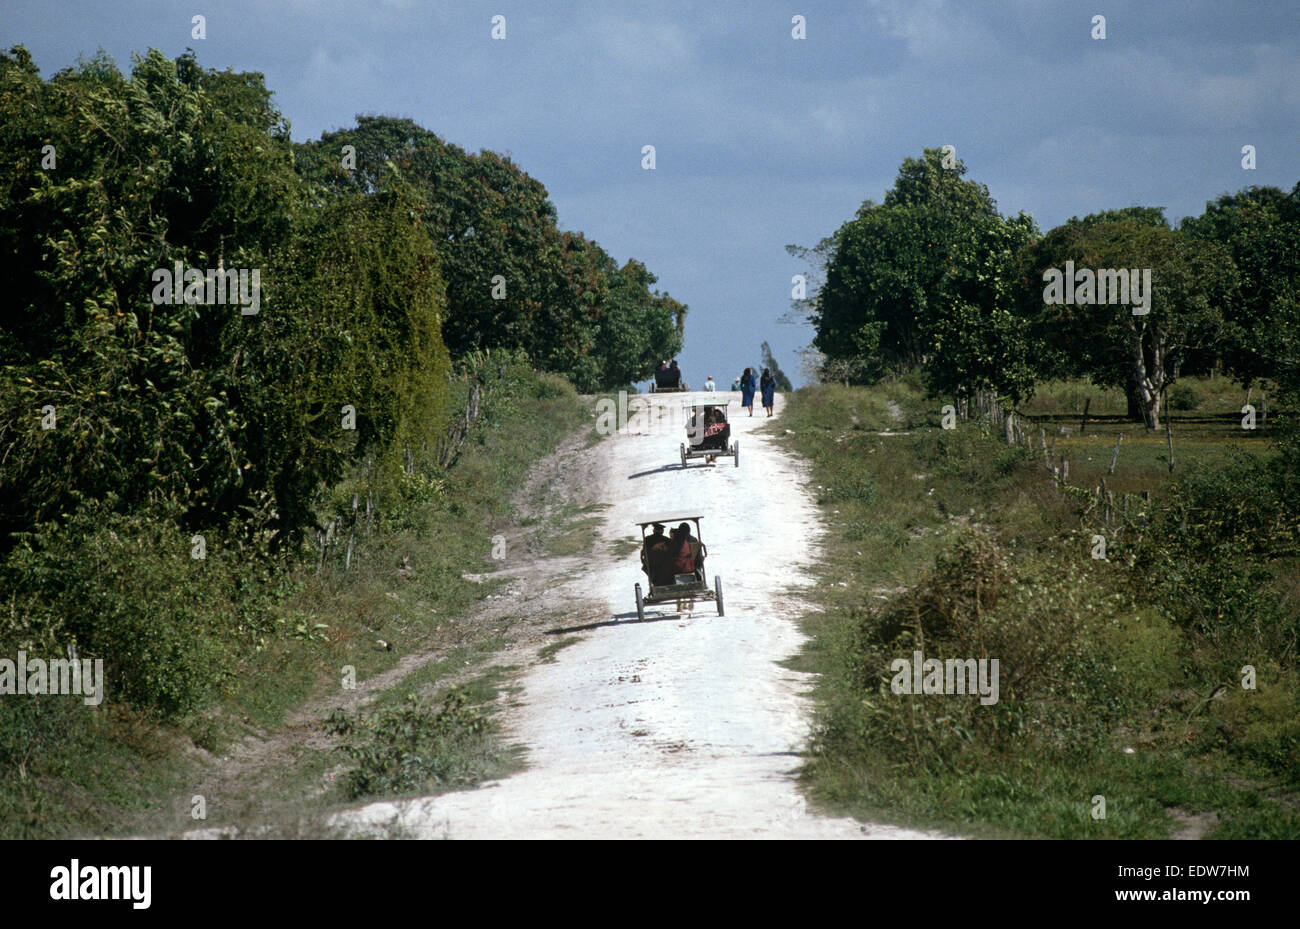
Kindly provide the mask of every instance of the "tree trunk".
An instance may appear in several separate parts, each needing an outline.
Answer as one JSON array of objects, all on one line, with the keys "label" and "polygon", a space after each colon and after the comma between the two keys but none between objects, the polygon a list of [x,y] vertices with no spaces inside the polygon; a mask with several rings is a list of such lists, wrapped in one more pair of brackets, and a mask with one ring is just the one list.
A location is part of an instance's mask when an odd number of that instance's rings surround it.
[{"label": "tree trunk", "polygon": [[1139,391],[1135,382],[1130,378],[1129,382],[1126,384],[1125,389],[1127,404],[1127,418],[1131,421],[1137,422],[1144,420]]},{"label": "tree trunk", "polygon": [[1148,368],[1143,342],[1144,325],[1143,329],[1133,329],[1130,341],[1130,383],[1136,386],[1141,410],[1141,417],[1148,429],[1154,430],[1160,428],[1160,384],[1164,383],[1163,359],[1159,350],[1158,339],[1152,354],[1152,367]]},{"label": "tree trunk", "polygon": [[[1135,330],[1128,344],[1128,383],[1133,386],[1137,397],[1131,395],[1127,405],[1131,410],[1134,400],[1138,401],[1139,418],[1150,429],[1160,429],[1160,393],[1147,368],[1147,358],[1143,349],[1141,330]],[[1160,364],[1158,354],[1153,363]]]}]

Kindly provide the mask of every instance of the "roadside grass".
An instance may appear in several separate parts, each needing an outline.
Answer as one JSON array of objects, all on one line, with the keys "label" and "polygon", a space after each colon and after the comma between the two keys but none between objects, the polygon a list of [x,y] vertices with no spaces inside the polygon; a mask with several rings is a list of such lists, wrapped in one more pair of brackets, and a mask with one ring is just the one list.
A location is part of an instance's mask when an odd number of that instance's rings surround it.
[{"label": "roadside grass", "polygon": [[547,555],[558,557],[579,555],[589,553],[593,548],[605,521],[603,516],[598,515],[599,511],[609,507],[605,504],[591,504],[586,506],[566,505],[558,508],[546,525],[536,532],[538,544]]},{"label": "roadside grass", "polygon": [[327,729],[342,739],[338,750],[353,762],[337,780],[334,795],[341,801],[435,795],[450,790],[467,788],[518,771],[524,762],[521,748],[504,744],[489,706],[515,669],[494,666],[464,685],[444,688],[434,698],[408,688],[400,700],[386,699],[382,706],[357,715],[335,710],[327,720]]},{"label": "roadside grass", "polygon": [[577,643],[582,640],[580,636],[566,636],[549,643],[539,650],[539,658],[543,661],[549,663],[554,663],[556,654],[561,650]]},{"label": "roadside grass", "polygon": [[[245,630],[224,673],[224,684],[207,705],[169,724],[117,704],[96,710],[52,700],[0,703],[0,759],[14,759],[20,776],[0,780],[0,838],[169,833],[210,825],[246,825],[278,810],[286,823],[331,805],[339,795],[320,786],[339,762],[327,752],[308,746],[263,779],[270,793],[257,797],[208,797],[209,821],[190,820],[192,790],[220,760],[196,757],[191,744],[219,756],[240,740],[272,733],[310,701],[328,704],[331,693],[341,693],[348,667],[359,683],[394,668],[403,655],[427,651],[441,656],[418,670],[402,693],[419,693],[422,709],[402,724],[414,727],[440,697],[433,693],[443,675],[467,678],[501,646],[508,621],[469,627],[461,619],[476,603],[500,587],[500,581],[476,582],[464,576],[494,570],[494,537],[509,530],[515,518],[512,501],[534,463],[593,418],[587,404],[562,379],[525,372],[500,385],[453,467],[438,475],[415,475],[388,498],[376,500],[373,521],[348,518],[357,478],[345,479],[324,501],[321,519],[351,528],[337,531],[322,560],[314,545],[293,565],[248,565],[231,587],[268,600],[259,627]],[[487,707],[470,706],[483,717],[473,732],[482,765],[460,765],[457,785],[512,768],[512,751],[500,745]],[[380,710],[392,711],[391,699],[379,698]],[[494,768],[487,758],[506,759]]]},{"label": "roadside grass", "polygon": [[[1085,838],[1158,838],[1177,831],[1176,813],[1217,812],[1216,837],[1300,837],[1296,784],[1300,771],[1300,704],[1293,648],[1300,609],[1294,555],[1235,559],[1217,552],[1267,535],[1240,530],[1221,540],[1217,522],[1178,525],[1178,515],[1114,533],[1108,562],[1090,558],[1091,528],[1076,496],[1057,493],[1038,456],[1006,445],[979,422],[961,422],[953,432],[939,429],[939,406],[905,378],[866,389],[826,385],[793,394],[776,431],[811,462],[811,480],[827,526],[812,611],[803,620],[810,639],[793,666],[818,673],[818,710],[803,779],[811,797],[834,812],[978,836]],[[1175,426],[1175,482],[1153,467],[1146,479],[1158,506],[1180,507],[1235,495],[1248,506],[1264,492],[1240,475],[1263,473],[1240,453],[1260,446],[1235,434],[1184,442]],[[891,692],[892,662],[915,651],[937,658],[999,657],[1002,689],[997,705],[982,706],[974,696],[898,695]],[[1182,571],[1178,564],[1199,548],[1215,551],[1208,572]],[[1141,470],[1126,438],[1116,475]],[[1239,669],[1249,663],[1258,667],[1258,689],[1242,689]],[[1096,797],[1105,797],[1105,819],[1095,818]],[[1196,611],[1197,598],[1221,608]]]}]

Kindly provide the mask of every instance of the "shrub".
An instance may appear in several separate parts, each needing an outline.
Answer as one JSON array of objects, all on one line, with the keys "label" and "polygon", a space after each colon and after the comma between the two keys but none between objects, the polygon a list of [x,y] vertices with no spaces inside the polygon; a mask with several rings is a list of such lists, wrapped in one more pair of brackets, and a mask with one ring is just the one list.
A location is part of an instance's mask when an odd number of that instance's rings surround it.
[{"label": "shrub", "polygon": [[104,659],[106,701],[120,701],[173,720],[197,709],[228,674],[235,643],[266,636],[275,624],[270,612],[271,586],[262,583],[270,575],[250,568],[245,552],[225,550],[216,532],[205,535],[206,558],[192,558],[192,534],[179,529],[169,513],[115,514],[102,505],[86,504],[62,524],[48,523],[22,539],[0,570],[12,598],[10,615],[0,622],[0,642],[11,648],[61,655],[69,644],[75,644],[81,658]]},{"label": "shrub", "polygon": [[350,799],[379,794],[472,786],[486,776],[496,760],[485,737],[486,721],[480,711],[466,705],[464,693],[453,686],[444,696],[442,707],[433,713],[411,694],[401,706],[357,718],[337,709],[330,718],[329,727],[335,734],[362,739],[346,745],[345,751],[358,765],[346,777],[342,788]]},{"label": "shrub", "polygon": [[1172,410],[1187,411],[1196,409],[1199,404],[1199,399],[1196,391],[1190,384],[1178,383],[1173,386],[1169,394],[1169,404]]}]

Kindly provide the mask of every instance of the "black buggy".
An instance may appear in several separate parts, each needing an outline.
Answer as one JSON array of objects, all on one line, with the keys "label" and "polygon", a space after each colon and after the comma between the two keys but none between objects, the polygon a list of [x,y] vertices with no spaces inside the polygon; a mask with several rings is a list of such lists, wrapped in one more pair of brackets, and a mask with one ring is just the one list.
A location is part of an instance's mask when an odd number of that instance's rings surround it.
[{"label": "black buggy", "polygon": [[686,424],[687,442],[680,445],[681,467],[686,468],[690,459],[703,457],[710,465],[717,457],[733,457],[735,467],[739,466],[738,442],[730,439],[731,430],[727,414],[728,402],[704,402],[694,404]]},{"label": "black buggy", "polygon": [[[696,600],[715,601],[718,615],[725,616],[721,578],[715,574],[711,589],[704,565],[708,553],[701,539],[699,524],[701,515],[668,514],[646,519],[637,523],[641,536],[641,564],[649,582],[649,592],[644,594],[641,583],[635,584],[634,591],[638,619],[645,620],[644,605],[675,602],[677,611],[692,610]],[[664,528],[683,524],[694,524],[694,533],[685,538],[672,535],[653,534],[646,531],[653,527]],[[693,570],[687,573],[677,573],[677,557],[683,545],[687,546]]]},{"label": "black buggy", "polygon": [[666,367],[656,371],[650,384],[650,393],[677,392],[689,392],[689,387],[685,381],[680,369],[675,367]]}]

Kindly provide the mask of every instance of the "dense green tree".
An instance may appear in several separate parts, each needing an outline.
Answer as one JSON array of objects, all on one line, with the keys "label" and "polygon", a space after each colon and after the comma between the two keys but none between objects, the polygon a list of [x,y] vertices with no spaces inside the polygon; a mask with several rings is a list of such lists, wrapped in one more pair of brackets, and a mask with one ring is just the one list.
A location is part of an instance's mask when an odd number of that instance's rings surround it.
[{"label": "dense green tree", "polygon": [[[210,76],[219,91],[208,95],[207,82],[188,57],[175,62],[156,52],[137,58],[129,79],[102,56],[42,82],[23,51],[0,58],[0,120],[6,127],[0,201],[1,262],[13,301],[3,334],[5,388],[0,399],[0,444],[7,462],[2,478],[5,531],[66,512],[84,497],[114,496],[124,509],[162,498],[208,512],[240,482],[241,456],[231,448],[238,415],[223,398],[221,382],[230,359],[216,351],[230,330],[243,332],[257,323],[237,306],[154,303],[152,273],[159,268],[264,267],[267,251],[288,233],[297,185],[287,141],[255,128],[279,123],[274,111],[256,112],[269,98],[250,91],[255,75],[238,88],[228,75]],[[223,98],[242,102],[232,117],[215,108]],[[45,429],[40,410],[52,407],[57,428]],[[42,157],[45,144],[54,145],[54,165]]]},{"label": "dense green tree", "polygon": [[984,185],[963,179],[967,167],[957,159],[950,168],[943,166],[945,156],[940,149],[927,148],[921,159],[905,158],[894,186],[879,206],[869,200],[830,239],[824,280],[814,300],[815,347],[829,359],[858,357],[873,360],[873,374],[895,367],[910,368],[922,363],[932,346],[931,329],[936,307],[948,299],[943,287],[954,271],[963,230],[971,224],[997,218],[996,206]]},{"label": "dense green tree", "polygon": [[[1222,307],[1231,297],[1236,285],[1233,261],[1224,249],[1154,223],[1131,219],[1094,222],[1068,220],[1022,253],[1023,278],[1020,293],[1022,312],[1035,320],[1034,337],[1040,346],[1042,370],[1087,376],[1099,385],[1121,387],[1130,398],[1130,409],[1151,428],[1158,428],[1162,393],[1176,378],[1181,364],[1190,352],[1221,339],[1223,331]],[[1114,302],[1088,302],[1076,297],[1072,302],[1048,303],[1048,273],[1063,275],[1072,261],[1075,275],[1109,269],[1124,271],[1150,272],[1147,314],[1135,315],[1137,293],[1129,292],[1130,305]]]},{"label": "dense green tree", "polygon": [[[0,259],[13,299],[0,334],[0,458],[0,533],[9,534],[73,512],[83,500],[109,501],[122,513],[162,503],[191,525],[217,525],[254,511],[267,515],[287,540],[310,524],[310,497],[353,454],[387,460],[401,444],[424,445],[429,436],[410,431],[436,427],[446,354],[439,333],[443,303],[435,253],[418,218],[419,200],[400,190],[370,206],[344,201],[308,212],[284,125],[258,75],[205,72],[188,55],[174,61],[155,51],[137,59],[128,77],[101,56],[43,82],[24,50],[0,57],[0,237],[6,246]],[[240,269],[261,276],[260,308],[160,299],[154,273],[179,263],[190,269]],[[337,430],[339,402],[356,404],[359,429],[349,437]],[[42,157],[46,144],[54,145],[54,166]],[[351,377],[349,391],[338,390],[338,377]]]},{"label": "dense green tree", "polygon": [[[628,384],[628,375],[644,368],[642,355],[674,353],[680,344],[681,320],[676,320],[676,335],[650,319],[642,335],[656,339],[651,349],[628,343],[631,303],[608,303],[620,286],[617,267],[600,248],[579,234],[559,231],[554,208],[544,187],[505,157],[489,151],[470,154],[409,120],[359,115],[357,127],[332,133],[298,148],[299,170],[322,191],[373,193],[398,176],[411,184],[425,201],[423,216],[440,258],[449,303],[443,336],[454,356],[475,349],[496,347],[525,350],[541,368],[569,375],[582,390]],[[355,169],[344,166],[344,145],[355,149]],[[684,314],[685,306],[673,300],[673,313]],[[651,300],[648,289],[640,299]]]},{"label": "dense green tree", "polygon": [[1274,377],[1284,359],[1293,351],[1300,328],[1300,212],[1300,183],[1288,194],[1274,187],[1252,187],[1234,194],[1226,194],[1208,204],[1202,216],[1184,219],[1179,229],[1195,239],[1216,243],[1228,251],[1236,268],[1238,289],[1224,305],[1225,337],[1218,350],[1229,372],[1247,384],[1257,379]]},{"label": "dense green tree", "polygon": [[1017,402],[1029,394],[1038,373],[1028,319],[1018,311],[1018,253],[1039,234],[1033,219],[1022,213],[1007,221],[995,216],[975,218],[965,224],[953,244],[951,267],[943,282],[943,297],[935,302],[929,335],[930,350],[923,374],[929,390],[936,395],[962,397],[982,389]]},{"label": "dense green tree", "polygon": [[883,204],[864,201],[856,216],[813,249],[791,251],[813,263],[815,277],[824,263],[824,279],[807,304],[817,331],[814,345],[825,357],[825,364],[853,370],[856,377],[871,379],[888,370],[924,366],[931,389],[950,395],[985,388],[1018,398],[1031,387],[1033,367],[1028,362],[1026,321],[1014,312],[1015,251],[1038,233],[1033,221],[1025,215],[1003,220],[985,186],[964,178],[966,165],[953,158],[948,168],[941,149],[926,149],[920,159],[907,158]]}]

